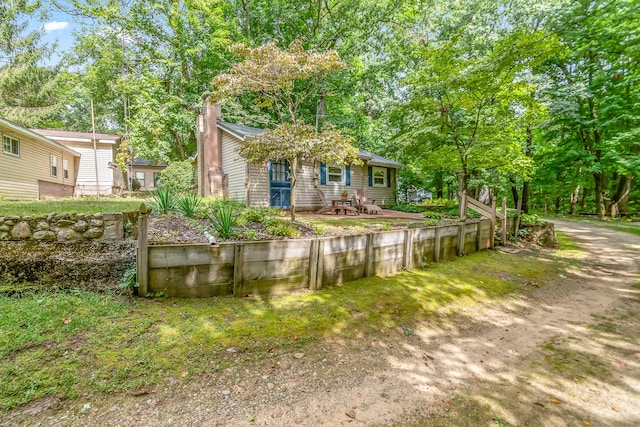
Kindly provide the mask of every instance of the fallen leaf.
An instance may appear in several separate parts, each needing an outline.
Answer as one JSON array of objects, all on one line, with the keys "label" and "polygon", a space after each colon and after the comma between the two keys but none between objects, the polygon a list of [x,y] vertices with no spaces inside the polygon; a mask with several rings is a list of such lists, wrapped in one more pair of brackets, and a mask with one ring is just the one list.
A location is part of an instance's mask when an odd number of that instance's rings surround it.
[{"label": "fallen leaf", "polygon": [[551,399],[550,397],[550,401],[555,404],[559,404],[561,402],[557,399],[552,397]]},{"label": "fallen leaf", "polygon": [[612,410],[616,412],[619,412],[619,408],[618,408],[614,406],[613,408],[612,406]]},{"label": "fallen leaf", "polygon": [[547,406],[542,403],[538,402],[534,402],[535,405],[542,406],[540,407],[547,408],[545,407]]},{"label": "fallen leaf", "polygon": [[274,347],[268,349],[269,354],[270,353],[272,353],[276,350],[273,348]]},{"label": "fallen leaf", "polygon": [[188,374],[188,371],[182,371],[181,376],[181,378],[185,378]]},{"label": "fallen leaf", "polygon": [[70,318],[63,318],[62,321],[64,325],[65,323],[65,325],[70,323],[72,319]]},{"label": "fallen leaf", "polygon": [[590,423],[588,421],[584,420],[583,423],[585,426],[590,426]]},{"label": "fallen leaf", "polygon": [[574,383],[575,382],[579,382],[579,378],[576,376],[574,377],[573,378]]},{"label": "fallen leaf", "polygon": [[356,416],[355,411],[353,408],[345,413],[349,418],[356,419]]}]

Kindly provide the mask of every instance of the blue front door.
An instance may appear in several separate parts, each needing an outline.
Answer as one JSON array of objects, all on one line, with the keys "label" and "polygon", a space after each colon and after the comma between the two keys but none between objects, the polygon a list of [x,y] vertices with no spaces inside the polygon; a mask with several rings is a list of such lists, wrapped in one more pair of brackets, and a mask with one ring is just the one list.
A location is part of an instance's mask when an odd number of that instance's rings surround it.
[{"label": "blue front door", "polygon": [[291,182],[289,163],[285,160],[271,161],[269,167],[270,193],[270,206],[278,208],[290,208]]}]

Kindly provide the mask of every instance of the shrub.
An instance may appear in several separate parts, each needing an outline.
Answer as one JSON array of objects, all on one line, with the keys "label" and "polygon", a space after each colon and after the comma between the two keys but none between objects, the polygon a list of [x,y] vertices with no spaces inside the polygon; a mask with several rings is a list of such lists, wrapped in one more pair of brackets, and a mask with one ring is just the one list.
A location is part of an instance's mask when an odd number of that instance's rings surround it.
[{"label": "shrub", "polygon": [[194,192],[190,192],[183,195],[177,198],[175,202],[175,206],[178,211],[182,213],[186,216],[190,218],[195,217],[199,209],[202,205],[202,198],[198,194]]},{"label": "shrub", "polygon": [[272,209],[261,208],[255,209],[249,208],[241,216],[248,222],[261,222],[267,217],[273,215]]},{"label": "shrub", "polygon": [[159,188],[151,192],[151,198],[147,200],[152,210],[157,212],[166,213],[172,210],[174,205],[174,197],[172,192],[169,187],[159,187]]},{"label": "shrub", "polygon": [[234,233],[233,227],[235,226],[236,218],[234,215],[234,210],[232,206],[223,206],[218,208],[212,207],[210,209],[210,214],[209,219],[215,232],[220,238],[225,239],[231,237]]},{"label": "shrub", "polygon": [[429,219],[440,220],[442,219],[442,215],[440,213],[428,211],[423,212],[423,214],[424,217]]},{"label": "shrub", "polygon": [[171,162],[160,174],[159,181],[161,186],[165,186],[168,187],[176,193],[181,193],[191,191],[195,188],[195,178],[193,166],[188,161]]},{"label": "shrub", "polygon": [[521,219],[521,223],[522,225],[526,225],[543,224],[545,221],[538,217],[538,215],[534,214],[522,214]]},{"label": "shrub", "polygon": [[268,233],[275,236],[290,237],[296,237],[300,235],[299,231],[294,228],[288,223],[282,220],[274,218],[269,218],[263,222]]}]

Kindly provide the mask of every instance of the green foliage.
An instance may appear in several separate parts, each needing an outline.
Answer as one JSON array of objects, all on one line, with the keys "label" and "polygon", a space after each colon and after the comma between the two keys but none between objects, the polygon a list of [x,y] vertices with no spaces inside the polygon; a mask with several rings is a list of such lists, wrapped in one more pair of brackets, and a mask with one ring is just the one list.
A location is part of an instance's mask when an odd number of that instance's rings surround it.
[{"label": "green foliage", "polygon": [[242,213],[241,217],[247,222],[259,223],[269,216],[277,215],[278,210],[274,209],[262,208],[248,208]]},{"label": "green foliage", "polygon": [[174,193],[193,192],[195,185],[195,172],[191,163],[187,161],[181,161],[177,162],[172,162],[168,164],[166,168],[161,171],[159,179],[160,185],[170,188]]},{"label": "green foliage", "polygon": [[431,211],[424,211],[423,214],[424,217],[429,219],[440,220],[442,219],[442,215],[440,213]]},{"label": "green foliage", "polygon": [[538,215],[534,214],[522,214],[521,217],[521,225],[527,225],[544,224],[545,222],[544,220],[538,217]]},{"label": "green foliage", "polygon": [[401,203],[390,206],[390,209],[399,211],[403,212],[414,213],[420,213],[424,212],[426,208],[420,205],[415,204],[411,204]]},{"label": "green foliage", "polygon": [[186,216],[192,218],[196,216],[200,213],[200,209],[203,205],[203,198],[194,192],[188,192],[190,193],[183,194],[177,197],[175,201],[175,208],[180,212]]},{"label": "green foliage", "polygon": [[117,287],[121,290],[120,291],[125,293],[131,295],[137,294],[137,289],[139,288],[139,284],[137,281],[137,272],[136,268],[128,268],[124,273],[122,280]]},{"label": "green foliage", "polygon": [[224,205],[219,207],[211,207],[210,210],[209,220],[214,230],[219,237],[223,239],[227,239],[235,234],[234,227],[238,218],[234,214],[234,208],[230,205]]},{"label": "green foliage", "polygon": [[138,210],[140,206],[146,200],[135,198],[129,198],[103,197],[85,196],[81,197],[65,198],[53,200],[17,201],[4,200],[0,201],[0,216],[15,215],[35,215],[48,214],[53,212],[62,213],[112,212],[121,212],[125,211]]},{"label": "green foliage", "polygon": [[167,213],[174,209],[175,196],[172,190],[167,186],[163,186],[165,187],[160,187],[150,193],[151,198],[147,200],[151,209],[156,212],[161,213]]},{"label": "green foliage", "polygon": [[263,223],[268,233],[274,236],[289,237],[296,237],[300,235],[299,231],[292,226],[289,222],[281,219],[275,218],[267,218]]}]

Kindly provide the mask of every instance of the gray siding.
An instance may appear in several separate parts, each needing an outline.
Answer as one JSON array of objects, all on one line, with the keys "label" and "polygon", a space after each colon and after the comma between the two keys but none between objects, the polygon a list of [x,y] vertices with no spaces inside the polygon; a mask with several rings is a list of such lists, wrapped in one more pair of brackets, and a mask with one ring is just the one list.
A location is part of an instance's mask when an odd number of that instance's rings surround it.
[{"label": "gray siding", "polygon": [[239,148],[240,142],[237,138],[222,131],[222,160],[223,170],[226,175],[228,180],[227,197],[231,199],[238,200],[246,203],[246,166],[247,162],[238,155],[237,150]]}]

